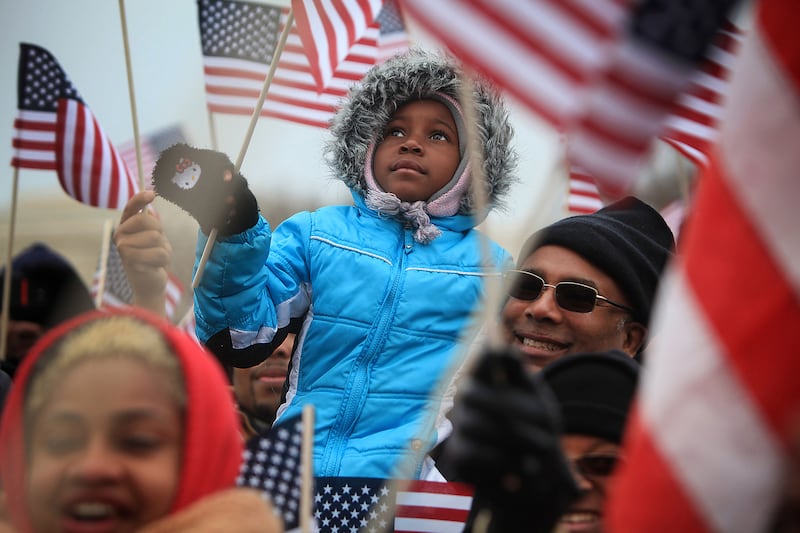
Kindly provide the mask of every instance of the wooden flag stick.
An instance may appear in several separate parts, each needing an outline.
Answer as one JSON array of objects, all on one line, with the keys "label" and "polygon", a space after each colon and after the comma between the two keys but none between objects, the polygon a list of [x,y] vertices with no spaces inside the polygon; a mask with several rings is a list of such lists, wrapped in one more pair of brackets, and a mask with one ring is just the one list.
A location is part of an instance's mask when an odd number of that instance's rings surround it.
[{"label": "wooden flag stick", "polygon": [[311,533],[312,529],[311,524],[313,509],[314,486],[313,467],[313,449],[315,416],[314,405],[308,404],[303,407],[302,416],[302,423],[303,429],[302,433],[301,456],[301,474],[302,478],[301,487],[300,516],[300,528],[303,533]]},{"label": "wooden flag stick", "polygon": [[[464,115],[467,138],[466,148],[470,166],[472,179],[472,188],[475,210],[479,215],[488,214],[489,205],[488,194],[488,186],[483,166],[483,148],[480,144],[479,135],[473,90],[474,83],[472,77],[465,71],[462,75],[462,82],[459,89],[459,99]],[[483,232],[479,232],[480,251],[485,275],[484,279],[485,297],[481,314],[481,324],[486,328],[488,348],[498,348],[503,343],[498,330],[494,325],[496,321],[494,317],[502,301],[502,273],[497,271],[498,265],[492,265],[489,240],[487,234]],[[488,226],[488,221],[483,221],[484,227]]]},{"label": "wooden flag stick", "polygon": [[138,123],[136,103],[132,70],[126,20],[124,0],[119,0],[119,7],[122,30],[129,93],[135,148],[137,168],[137,175],[139,178],[139,184],[141,189],[145,188],[144,176]]},{"label": "wooden flag stick", "polygon": [[99,263],[98,280],[98,285],[97,292],[95,296],[95,307],[98,309],[102,307],[103,300],[108,267],[108,263],[113,226],[113,219],[107,219],[104,224]]},{"label": "wooden flag stick", "polygon": [[[239,172],[258,120],[261,114],[264,102],[277,68],[280,56],[284,48],[294,20],[293,12],[290,10],[278,43],[274,52],[269,71],[267,75],[252,115],[251,120],[236,162],[234,172]],[[192,287],[194,290],[198,286],[217,236],[217,229],[213,228],[210,232],[194,276],[192,282]]]},{"label": "wooden flag stick", "polygon": [[13,175],[12,186],[12,193],[10,210],[9,231],[6,254],[6,262],[3,283],[2,309],[0,311],[0,361],[6,360],[8,329],[10,317],[10,301],[11,283],[13,272],[12,265],[13,241],[15,232],[17,199],[18,191],[18,180],[19,168],[15,166]]}]

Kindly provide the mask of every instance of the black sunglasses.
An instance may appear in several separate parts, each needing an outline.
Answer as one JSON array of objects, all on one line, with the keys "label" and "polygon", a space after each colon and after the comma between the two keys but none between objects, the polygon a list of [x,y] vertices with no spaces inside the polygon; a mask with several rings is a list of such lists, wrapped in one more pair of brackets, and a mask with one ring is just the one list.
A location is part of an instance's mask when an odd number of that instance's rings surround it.
[{"label": "black sunglasses", "polygon": [[538,299],[546,286],[555,290],[555,298],[558,305],[565,310],[581,313],[588,313],[593,310],[598,300],[632,313],[633,309],[610,300],[599,294],[595,288],[584,284],[568,281],[563,281],[554,285],[546,283],[544,279],[532,272],[521,270],[509,270],[505,275],[508,295],[518,299],[532,301]]},{"label": "black sunglasses", "polygon": [[588,454],[570,460],[574,470],[582,476],[586,478],[602,478],[610,476],[621,459],[618,455],[612,454]]}]

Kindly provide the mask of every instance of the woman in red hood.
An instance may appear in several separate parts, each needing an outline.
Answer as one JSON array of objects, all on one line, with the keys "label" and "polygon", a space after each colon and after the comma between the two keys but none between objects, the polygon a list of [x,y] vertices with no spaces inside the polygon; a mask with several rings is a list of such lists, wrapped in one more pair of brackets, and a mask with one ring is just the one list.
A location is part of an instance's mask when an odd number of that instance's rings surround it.
[{"label": "woman in red hood", "polygon": [[123,311],[86,313],[57,327],[40,340],[23,362],[10,395],[0,429],[0,480],[4,489],[9,530],[27,533],[121,533],[125,532],[282,531],[279,520],[257,491],[235,487],[243,447],[231,392],[221,368],[194,340],[159,318],[132,307]]}]

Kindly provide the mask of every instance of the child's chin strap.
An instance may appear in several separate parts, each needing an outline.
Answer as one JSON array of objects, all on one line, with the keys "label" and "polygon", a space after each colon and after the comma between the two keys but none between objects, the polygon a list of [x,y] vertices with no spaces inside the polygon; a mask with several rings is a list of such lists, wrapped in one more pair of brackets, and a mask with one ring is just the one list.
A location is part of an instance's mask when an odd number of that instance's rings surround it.
[{"label": "child's chin strap", "polygon": [[414,240],[422,244],[427,244],[440,235],[441,231],[432,223],[426,209],[426,202],[422,201],[410,202],[403,202],[394,193],[383,192],[370,189],[367,193],[365,201],[368,206],[382,214],[395,216],[409,223],[414,230]]}]

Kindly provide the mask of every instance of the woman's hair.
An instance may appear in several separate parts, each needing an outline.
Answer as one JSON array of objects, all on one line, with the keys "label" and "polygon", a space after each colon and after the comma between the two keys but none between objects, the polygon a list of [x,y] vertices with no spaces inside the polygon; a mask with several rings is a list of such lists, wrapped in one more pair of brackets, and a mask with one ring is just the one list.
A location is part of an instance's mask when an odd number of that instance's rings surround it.
[{"label": "woman's hair", "polygon": [[39,360],[32,374],[29,386],[26,391],[25,414],[26,425],[32,424],[51,392],[66,372],[79,365],[90,361],[128,358],[140,361],[158,372],[166,378],[170,386],[170,393],[183,414],[188,400],[179,362],[170,346],[160,331],[151,325],[133,316],[118,315],[100,318],[81,325],[53,344]]}]

